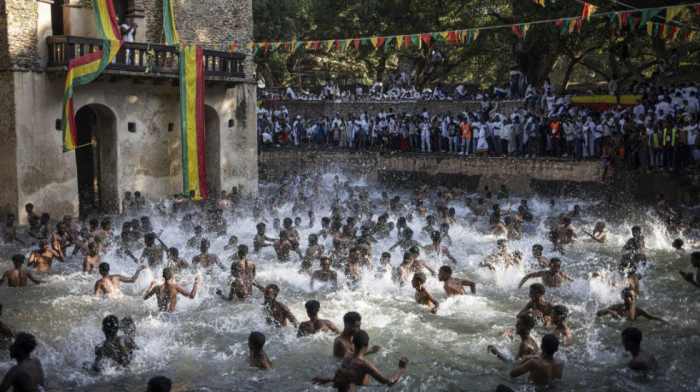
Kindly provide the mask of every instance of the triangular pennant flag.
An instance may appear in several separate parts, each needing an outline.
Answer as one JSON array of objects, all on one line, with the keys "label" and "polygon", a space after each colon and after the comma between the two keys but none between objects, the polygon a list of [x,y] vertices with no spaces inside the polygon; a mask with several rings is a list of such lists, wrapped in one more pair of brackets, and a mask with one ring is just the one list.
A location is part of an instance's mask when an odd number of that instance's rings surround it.
[{"label": "triangular pennant flag", "polygon": [[621,21],[620,19],[621,26],[625,26],[628,24],[628,20],[630,16],[631,13],[629,12],[625,12],[621,14]]},{"label": "triangular pennant flag", "polygon": [[545,7],[545,0],[539,0],[539,4],[543,7]]},{"label": "triangular pennant flag", "polygon": [[580,36],[581,32],[582,18],[577,18],[576,21],[576,23],[577,32]]},{"label": "triangular pennant flag", "polygon": [[310,45],[313,45],[314,53],[316,53],[318,46],[320,41],[309,41],[307,42],[307,46],[306,48],[308,49]]},{"label": "triangular pennant flag", "polygon": [[655,16],[659,13],[660,13],[662,9],[658,8],[659,9],[652,9],[643,11],[642,13],[640,25],[645,25]]},{"label": "triangular pennant flag", "polygon": [[569,21],[568,32],[570,34],[571,34],[576,26],[578,18],[573,18]]},{"label": "triangular pennant flag", "polygon": [[359,50],[360,39],[353,39],[353,41],[352,41],[354,45],[356,50]]},{"label": "triangular pennant flag", "polygon": [[430,46],[431,38],[432,38],[430,33],[425,33],[427,34],[422,34],[421,38],[425,45],[429,47]]},{"label": "triangular pennant flag", "polygon": [[[421,45],[420,35],[411,35],[410,38],[410,43],[416,46],[420,49]],[[405,42],[408,42],[406,39]],[[408,45],[407,46],[408,48]]]},{"label": "triangular pennant flag", "polygon": [[346,49],[351,42],[353,40],[351,39],[340,40],[340,49],[339,49],[341,52],[346,50]]},{"label": "triangular pennant flag", "polygon": [[405,36],[396,36],[397,46],[399,48],[403,45],[404,37]]},{"label": "triangular pennant flag", "polygon": [[666,25],[662,23],[659,23],[658,26],[658,37],[663,39],[666,31]]},{"label": "triangular pennant flag", "polygon": [[520,24],[519,26],[524,37],[526,36],[528,31],[530,27],[530,26],[529,22],[528,24]]},{"label": "triangular pennant flag", "polygon": [[674,7],[670,7],[666,9],[666,22],[670,21],[676,16],[680,13],[683,8],[683,6],[676,6]]},{"label": "triangular pennant flag", "polygon": [[569,28],[570,23],[570,19],[565,19],[564,22],[561,27],[560,31],[560,35],[565,35],[567,32]]},{"label": "triangular pennant flag", "polygon": [[387,36],[384,42],[384,52],[386,53],[388,50],[390,46],[391,42],[394,38],[393,36]]},{"label": "triangular pennant flag", "polygon": [[289,50],[290,46],[289,42],[285,42],[284,44],[284,48],[285,50]]},{"label": "triangular pennant flag", "polygon": [[450,31],[448,34],[448,41],[450,44],[454,44],[455,38],[455,33],[454,31]]},{"label": "triangular pennant flag", "polygon": [[523,38],[523,35],[519,26],[517,25],[511,25],[510,27],[513,31],[519,38]]},{"label": "triangular pennant flag", "polygon": [[234,43],[232,44],[230,44],[230,53],[232,54],[238,46],[238,44]]},{"label": "triangular pennant flag", "polygon": [[[314,41],[305,41],[304,46],[305,44],[305,49],[308,50],[312,46],[313,42]],[[313,48],[316,49],[316,47]],[[317,40],[316,42],[318,42]]]},{"label": "triangular pennant flag", "polygon": [[474,37],[474,30],[472,29],[471,31],[470,29],[467,38],[467,43],[469,43],[473,41]]},{"label": "triangular pennant flag", "polygon": [[404,46],[407,48],[409,48],[410,43],[411,39],[411,37],[407,35],[406,34],[403,38]]},{"label": "triangular pennant flag", "polygon": [[675,41],[676,40],[678,35],[679,35],[680,30],[679,28],[674,26],[674,27],[671,28],[669,32],[669,38],[671,41]]},{"label": "triangular pennant flag", "polygon": [[341,40],[335,40],[336,50],[340,51],[341,49]]},{"label": "triangular pennant flag", "polygon": [[378,38],[376,37],[371,37],[370,40],[372,44],[375,48],[375,50],[378,46],[377,47]]},{"label": "triangular pennant flag", "polygon": [[582,14],[582,18],[586,18],[587,21],[590,21],[590,15],[595,13],[596,9],[598,8],[594,5],[588,3],[584,3],[583,13]]},{"label": "triangular pennant flag", "polygon": [[459,46],[462,42],[462,33],[461,31],[457,31],[455,32],[456,36],[456,42]]},{"label": "triangular pennant flag", "polygon": [[478,29],[474,29],[473,40],[476,40],[479,34],[480,30]]},{"label": "triangular pennant flag", "polygon": [[326,48],[326,52],[330,52],[330,51],[335,45],[339,45],[337,41],[328,40],[326,41],[325,42]]},{"label": "triangular pennant flag", "polygon": [[690,30],[690,33],[687,37],[687,41],[694,41],[697,36],[697,31]]},{"label": "triangular pennant flag", "polygon": [[641,19],[640,18],[630,17],[630,24],[629,22],[630,27],[630,31],[633,32],[637,29],[640,24]]},{"label": "triangular pennant flag", "polygon": [[443,40],[442,33],[432,33],[431,36],[434,42],[435,41],[441,41]]},{"label": "triangular pennant flag", "polygon": [[683,38],[684,42],[687,42],[688,38],[693,31],[692,30],[688,30],[683,34]]},{"label": "triangular pennant flag", "polygon": [[251,52],[255,52],[255,51],[257,47],[258,46],[254,43],[249,43],[248,46],[247,46],[250,51],[251,49]]},{"label": "triangular pennant flag", "polygon": [[386,39],[386,37],[378,37],[376,42],[373,42],[373,43],[376,49],[377,48],[381,47],[384,43]]},{"label": "triangular pennant flag", "polygon": [[648,22],[646,25],[647,29],[647,34],[651,36],[653,34],[654,24],[652,22]]},{"label": "triangular pennant flag", "polygon": [[271,43],[267,42],[268,43],[264,43],[264,45],[265,49],[264,54],[267,54],[268,50],[270,49]]},{"label": "triangular pennant flag", "polygon": [[700,15],[700,4],[698,4],[690,6],[695,9],[698,14]]},{"label": "triangular pennant flag", "polygon": [[295,45],[293,51],[294,49],[295,53],[302,44],[302,42],[298,41],[297,41]]},{"label": "triangular pennant flag", "polygon": [[[360,40],[360,44],[364,46],[368,44],[368,42],[369,42],[371,41],[367,38],[361,38]],[[373,44],[372,46],[374,46]]]},{"label": "triangular pennant flag", "polygon": [[559,19],[555,21],[555,25],[560,26],[560,27],[564,25],[564,19]]}]

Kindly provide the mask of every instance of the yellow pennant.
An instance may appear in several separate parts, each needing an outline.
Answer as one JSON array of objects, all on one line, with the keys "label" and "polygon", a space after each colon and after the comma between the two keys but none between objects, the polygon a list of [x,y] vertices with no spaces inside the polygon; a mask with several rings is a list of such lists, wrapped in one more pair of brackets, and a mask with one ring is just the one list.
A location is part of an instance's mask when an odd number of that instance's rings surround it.
[{"label": "yellow pennant", "polygon": [[647,31],[650,36],[653,34],[653,22],[648,22],[647,25]]},{"label": "yellow pennant", "polygon": [[449,35],[449,33],[447,32],[441,32],[440,34],[443,39],[443,40],[447,40],[447,39]]},{"label": "yellow pennant", "polygon": [[677,6],[675,7],[671,7],[667,8],[666,21],[667,22],[671,21],[671,20],[681,12],[683,8],[683,6]]},{"label": "yellow pennant", "polygon": [[595,13],[598,7],[591,4],[590,3],[588,10],[588,14],[586,15],[587,17],[587,21],[590,21],[590,15]]},{"label": "yellow pennant", "polygon": [[402,36],[396,36],[397,47],[400,48],[403,44],[404,37]]},{"label": "yellow pennant", "polygon": [[378,39],[377,37],[372,37],[371,36],[370,41],[375,49],[375,50],[377,49],[377,45]]},{"label": "yellow pennant", "polygon": [[305,44],[305,49],[309,49],[312,46],[313,42],[311,41],[306,41]]},{"label": "yellow pennant", "polygon": [[544,7],[545,7],[545,1],[547,0],[539,0],[539,4]]},{"label": "yellow pennant", "polygon": [[575,28],[576,24],[576,18],[572,18],[569,23],[568,33],[571,34]]},{"label": "yellow pennant", "polygon": [[475,41],[477,38],[479,34],[479,29],[475,29],[474,31],[472,40]]},{"label": "yellow pennant", "polygon": [[327,51],[328,53],[335,44],[335,41],[331,41],[333,40],[329,41],[326,41],[327,45],[326,49],[326,53]]},{"label": "yellow pennant", "polygon": [[523,33],[523,36],[526,36],[529,29],[531,25],[532,24],[528,23],[524,25],[522,33]]}]

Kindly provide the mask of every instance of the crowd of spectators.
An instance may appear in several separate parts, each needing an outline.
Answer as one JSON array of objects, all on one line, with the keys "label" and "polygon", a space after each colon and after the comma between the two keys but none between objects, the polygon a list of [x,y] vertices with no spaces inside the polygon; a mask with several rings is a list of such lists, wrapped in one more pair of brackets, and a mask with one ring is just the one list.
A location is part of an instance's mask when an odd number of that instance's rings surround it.
[{"label": "crowd of spectators", "polygon": [[[304,115],[291,113],[283,106],[259,111],[258,126],[261,145],[266,148],[308,145],[320,147],[365,150],[388,150],[408,152],[441,153],[468,156],[483,155],[599,159],[607,167],[626,160],[628,167],[646,171],[654,169],[674,171],[688,169],[700,173],[700,139],[698,135],[698,114],[700,110],[695,83],[676,85],[667,88],[655,89],[647,84],[633,84],[627,89],[642,96],[634,106],[622,107],[613,105],[609,110],[601,111],[572,105],[570,95],[557,95],[553,84],[546,82],[542,96],[528,87],[518,106],[511,110],[501,110],[499,101],[482,100],[480,111],[432,113],[426,108],[418,113],[403,112],[400,103],[387,111],[340,114],[311,118]],[[518,95],[519,86],[510,86],[508,93]]]}]

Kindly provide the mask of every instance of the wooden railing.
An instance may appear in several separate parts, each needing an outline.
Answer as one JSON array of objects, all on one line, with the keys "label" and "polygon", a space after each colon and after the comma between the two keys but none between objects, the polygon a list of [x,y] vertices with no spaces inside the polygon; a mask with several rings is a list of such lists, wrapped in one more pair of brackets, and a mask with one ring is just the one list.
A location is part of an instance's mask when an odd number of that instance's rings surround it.
[{"label": "wooden railing", "polygon": [[[131,42],[125,42],[113,62],[105,70],[136,72],[145,73],[149,49],[154,51],[152,74],[168,75],[179,76],[177,47],[159,44],[151,44]],[[102,50],[102,39],[72,36],[53,36],[47,38],[49,53],[48,68],[67,67],[70,60],[92,52]],[[241,54],[210,50],[203,50],[205,77],[245,79],[244,66],[245,56]]]}]

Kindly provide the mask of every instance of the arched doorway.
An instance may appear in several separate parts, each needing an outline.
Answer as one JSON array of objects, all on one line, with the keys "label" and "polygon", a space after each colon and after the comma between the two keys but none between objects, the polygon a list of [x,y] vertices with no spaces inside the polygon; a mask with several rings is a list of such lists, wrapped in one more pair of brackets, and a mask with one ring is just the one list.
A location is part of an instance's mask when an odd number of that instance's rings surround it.
[{"label": "arched doorway", "polygon": [[107,213],[118,211],[119,199],[117,177],[117,151],[116,118],[113,112],[106,106],[95,104],[82,107],[75,115],[78,147],[75,151],[77,173],[79,208],[80,213],[88,213],[96,211]]},{"label": "arched doorway", "polygon": [[220,162],[221,157],[220,134],[220,121],[219,116],[215,109],[205,105],[205,161],[207,176],[207,181],[209,192],[211,198],[218,198],[221,191],[221,185]]}]

